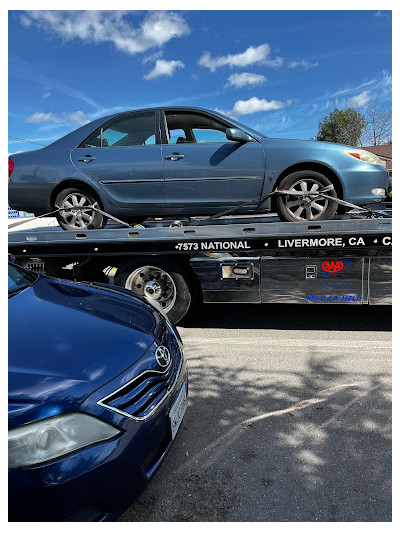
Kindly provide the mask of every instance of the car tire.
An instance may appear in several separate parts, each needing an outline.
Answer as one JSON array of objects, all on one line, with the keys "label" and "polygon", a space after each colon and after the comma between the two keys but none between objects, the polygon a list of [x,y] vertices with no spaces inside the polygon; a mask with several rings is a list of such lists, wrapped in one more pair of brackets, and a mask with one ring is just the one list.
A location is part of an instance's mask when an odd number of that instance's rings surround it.
[{"label": "car tire", "polygon": [[328,220],[334,216],[339,205],[334,201],[338,196],[334,183],[324,175],[315,171],[302,170],[292,173],[285,177],[279,185],[277,189],[284,190],[292,190],[298,192],[317,192],[328,187],[330,188],[324,193],[330,196],[332,200],[321,197],[307,197],[303,199],[301,197],[292,195],[279,195],[277,199],[277,213],[282,221],[305,221]]},{"label": "car tire", "polygon": [[[100,213],[84,206],[89,206],[95,203],[99,204],[99,200],[96,195],[92,192],[83,188],[74,187],[65,189],[59,192],[56,197],[54,204],[61,208],[68,207],[70,211],[59,211],[56,215],[60,227],[65,230],[75,230],[73,231],[83,230],[98,229],[103,228],[106,223],[106,218]],[[72,209],[76,206],[76,210]]]},{"label": "car tire", "polygon": [[145,298],[157,308],[163,310],[168,317],[170,321],[176,324],[181,321],[188,311],[193,301],[193,297],[191,289],[191,283],[187,274],[182,266],[176,262],[166,258],[150,257],[132,258],[124,262],[119,266],[114,279],[114,284],[131,290],[135,293]]}]

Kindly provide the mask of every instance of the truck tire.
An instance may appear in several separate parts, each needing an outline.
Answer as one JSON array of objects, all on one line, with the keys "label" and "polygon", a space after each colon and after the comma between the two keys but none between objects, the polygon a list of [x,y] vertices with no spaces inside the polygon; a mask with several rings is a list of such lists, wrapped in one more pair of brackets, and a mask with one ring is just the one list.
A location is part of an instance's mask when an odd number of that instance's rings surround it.
[{"label": "truck tire", "polygon": [[282,190],[292,190],[295,192],[315,192],[329,186],[332,188],[324,193],[331,196],[333,200],[329,200],[322,197],[307,197],[303,199],[298,196],[284,195],[286,196],[279,195],[277,201],[277,211],[278,215],[282,221],[297,221],[308,220],[312,221],[319,220],[328,220],[332,218],[336,212],[338,205],[334,200],[338,195],[334,185],[331,180],[319,172],[313,171],[302,170],[290,174],[283,179],[278,188]]},{"label": "truck tire", "polygon": [[167,315],[171,322],[175,324],[182,320],[187,313],[193,300],[190,288],[191,285],[187,274],[182,266],[169,258],[161,258],[150,256],[147,257],[131,258],[124,262],[119,266],[114,279],[114,284],[131,290],[135,293],[146,298],[150,302],[154,301],[156,303],[155,307],[160,306]]},{"label": "truck tire", "polygon": [[102,214],[84,206],[90,206],[95,202],[100,203],[95,194],[83,188],[72,187],[62,190],[56,195],[55,204],[61,208],[68,208],[70,211],[59,211],[56,215],[60,227],[65,230],[78,230],[99,229],[105,226],[106,219]]}]

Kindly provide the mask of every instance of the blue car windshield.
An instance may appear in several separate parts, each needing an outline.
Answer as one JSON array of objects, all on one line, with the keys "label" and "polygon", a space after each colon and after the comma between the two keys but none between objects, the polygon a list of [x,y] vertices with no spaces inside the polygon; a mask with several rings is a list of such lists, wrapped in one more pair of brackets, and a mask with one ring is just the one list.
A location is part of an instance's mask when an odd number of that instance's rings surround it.
[{"label": "blue car windshield", "polygon": [[18,292],[23,289],[29,287],[37,278],[36,274],[26,272],[9,264],[8,267],[8,290],[9,294],[13,294]]}]

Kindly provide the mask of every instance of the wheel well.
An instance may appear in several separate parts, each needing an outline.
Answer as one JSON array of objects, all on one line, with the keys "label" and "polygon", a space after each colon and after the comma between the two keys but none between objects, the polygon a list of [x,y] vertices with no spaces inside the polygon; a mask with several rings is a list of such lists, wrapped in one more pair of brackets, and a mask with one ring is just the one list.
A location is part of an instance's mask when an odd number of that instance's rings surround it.
[{"label": "wheel well", "polygon": [[57,196],[59,192],[65,189],[75,187],[79,188],[84,191],[88,192],[94,195],[98,200],[101,208],[103,208],[101,200],[98,194],[95,189],[86,183],[76,179],[69,179],[61,182],[55,186],[51,193],[49,201],[49,209],[53,209],[54,203]]},{"label": "wheel well", "polygon": [[[335,172],[331,169],[323,164],[310,162],[302,162],[287,168],[279,175],[275,182],[273,189],[274,190],[278,188],[280,184],[286,176],[294,172],[302,170],[312,170],[323,174],[332,181],[337,191],[339,199],[343,199],[343,187],[341,182],[339,178]],[[271,199],[271,211],[276,212],[276,201],[277,197],[273,196]]]}]

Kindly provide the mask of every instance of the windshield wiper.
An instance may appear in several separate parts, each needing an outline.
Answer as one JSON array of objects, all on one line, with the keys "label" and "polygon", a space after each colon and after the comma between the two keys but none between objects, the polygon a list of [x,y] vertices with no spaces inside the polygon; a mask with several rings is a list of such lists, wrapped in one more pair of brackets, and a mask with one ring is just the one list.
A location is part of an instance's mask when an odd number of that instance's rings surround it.
[{"label": "windshield wiper", "polygon": [[12,289],[11,288],[8,292],[8,296],[9,298],[15,295],[25,289],[31,286],[28,284]]}]

